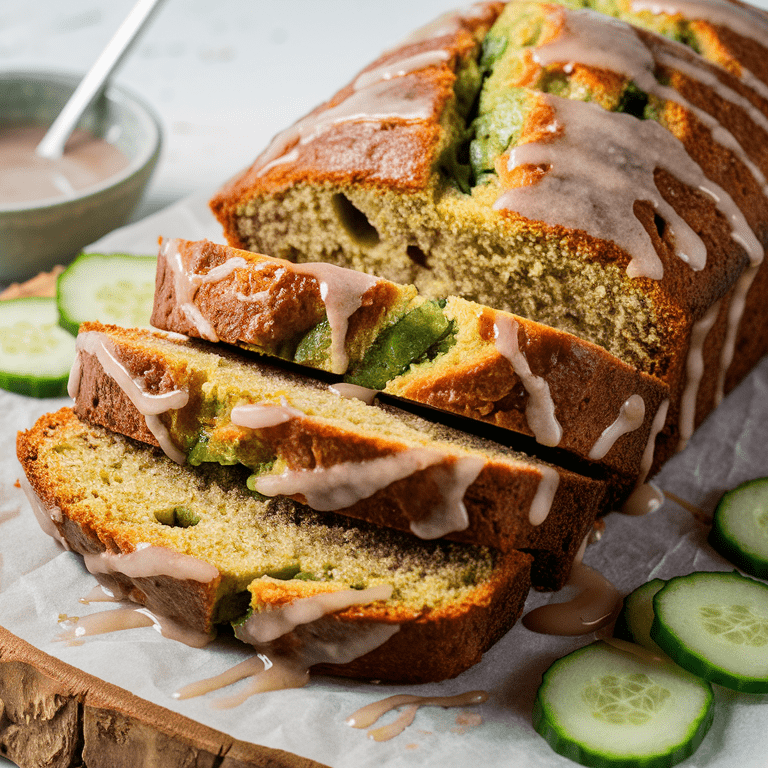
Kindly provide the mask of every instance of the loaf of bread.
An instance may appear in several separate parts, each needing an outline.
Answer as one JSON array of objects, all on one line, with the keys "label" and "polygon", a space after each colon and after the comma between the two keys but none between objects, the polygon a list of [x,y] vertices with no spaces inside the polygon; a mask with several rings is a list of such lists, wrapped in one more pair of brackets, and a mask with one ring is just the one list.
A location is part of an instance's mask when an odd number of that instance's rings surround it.
[{"label": "loaf of bread", "polygon": [[85,323],[77,339],[78,356],[70,384],[76,414],[87,421],[161,448],[178,463],[241,465],[249,470],[248,488],[264,496],[287,496],[322,511],[332,511],[429,539],[444,537],[507,550],[523,549],[534,554],[534,582],[538,587],[558,588],[564,584],[581,541],[590,533],[603,501],[604,483],[542,462],[498,445],[395,409],[344,398],[326,384],[202,342],[156,332]]},{"label": "loaf of bread", "polygon": [[371,64],[350,84],[274,140],[249,169],[225,186],[210,202],[231,245],[296,262],[327,262],[414,286],[427,300],[456,296],[558,328],[597,345],[641,371],[663,380],[671,391],[666,421],[656,442],[654,469],[687,442],[695,427],[768,349],[767,269],[762,260],[768,229],[768,14],[738,2],[657,4],[639,0],[586,3],[597,8],[525,1],[480,4],[418,32]]},{"label": "loaf of bread", "polygon": [[[417,683],[452,677],[479,661],[484,650],[510,628],[521,612],[529,587],[530,556],[514,551],[503,554],[486,548],[446,542],[424,542],[410,535],[313,511],[289,499],[261,500],[246,491],[244,474],[236,467],[181,467],[158,450],[80,421],[69,408],[42,417],[31,429],[18,435],[17,450],[41,523],[67,547],[83,555],[89,569],[107,587],[149,609],[161,622],[169,620],[196,633],[210,633],[220,624],[235,623],[235,634],[265,650],[280,651],[275,644],[303,646],[314,667],[336,674]],[[307,612],[297,620],[297,612],[308,599],[315,614],[329,612],[314,622]],[[336,665],[326,647],[349,661]],[[332,597],[330,605],[312,599],[320,595]],[[280,610],[293,605],[292,615]]]},{"label": "loaf of bread", "polygon": [[152,324],[160,329],[231,344],[343,376],[345,382],[373,389],[532,437],[541,445],[558,448],[605,469],[615,485],[617,497],[632,487],[637,477],[649,469],[647,445],[655,438],[654,424],[669,395],[663,382],[640,372],[595,345],[548,326],[455,297],[443,301],[425,300],[411,287],[323,263],[298,265],[207,241],[195,242],[175,239],[161,243]]}]

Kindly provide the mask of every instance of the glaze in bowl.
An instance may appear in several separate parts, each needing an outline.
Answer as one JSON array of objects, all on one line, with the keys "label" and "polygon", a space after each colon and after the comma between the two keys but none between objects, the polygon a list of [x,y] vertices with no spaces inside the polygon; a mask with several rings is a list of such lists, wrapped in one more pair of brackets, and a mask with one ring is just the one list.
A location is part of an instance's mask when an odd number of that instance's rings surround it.
[{"label": "glaze in bowl", "polygon": [[[125,223],[140,200],[158,161],[162,143],[161,125],[153,111],[139,98],[121,86],[109,85],[84,115],[77,127],[89,132],[113,145],[128,158],[127,166],[105,180],[71,194],[41,200],[0,205],[0,282],[26,279],[59,263],[66,263],[85,246]],[[0,130],[8,126],[33,124],[49,127],[81,80],[82,75],[42,71],[0,72]]]}]

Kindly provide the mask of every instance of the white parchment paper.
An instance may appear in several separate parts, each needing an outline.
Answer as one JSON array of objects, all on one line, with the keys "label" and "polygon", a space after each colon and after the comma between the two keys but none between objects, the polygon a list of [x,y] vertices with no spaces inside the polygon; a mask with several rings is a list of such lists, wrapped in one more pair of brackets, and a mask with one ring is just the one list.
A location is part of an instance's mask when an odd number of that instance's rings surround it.
[{"label": "white parchment paper", "polygon": [[[220,710],[212,706],[219,694],[183,701],[175,701],[170,694],[185,684],[222,671],[249,656],[246,648],[224,640],[198,651],[162,637],[150,627],[93,637],[78,647],[55,642],[60,614],[81,615],[113,607],[78,603],[95,584],[77,555],[65,552],[40,530],[21,490],[13,485],[21,472],[15,456],[15,432],[30,427],[39,415],[67,404],[67,400],[34,400],[0,392],[0,625],[49,654],[142,697],[244,740],[297,753],[337,768],[392,766],[515,766],[519,768],[575,765],[551,751],[530,725],[530,711],[541,674],[557,657],[593,639],[540,637],[519,625],[487,653],[481,664],[452,681],[422,686],[388,686],[316,676],[306,688],[258,695],[236,709]],[[659,486],[711,514],[720,493],[746,479],[768,475],[768,358],[764,360],[695,434],[687,449],[670,461],[656,480]],[[585,559],[626,593],[653,577],[667,578],[695,570],[729,570],[733,567],[706,545],[707,527],[669,499],[659,510],[641,519],[609,514],[603,539],[588,549]],[[768,698],[734,693],[716,686],[715,724],[697,753],[684,766],[759,768],[768,767]],[[345,724],[345,718],[359,707],[395,693],[447,695],[483,688],[491,694],[488,702],[470,709],[421,708],[413,724],[396,739],[378,744]],[[158,236],[221,239],[219,229],[206,209],[206,193],[110,235],[93,249],[155,253]],[[526,609],[562,596],[531,594]],[[483,717],[480,725],[461,725],[461,715],[470,712]],[[393,713],[377,725],[395,718]]]}]

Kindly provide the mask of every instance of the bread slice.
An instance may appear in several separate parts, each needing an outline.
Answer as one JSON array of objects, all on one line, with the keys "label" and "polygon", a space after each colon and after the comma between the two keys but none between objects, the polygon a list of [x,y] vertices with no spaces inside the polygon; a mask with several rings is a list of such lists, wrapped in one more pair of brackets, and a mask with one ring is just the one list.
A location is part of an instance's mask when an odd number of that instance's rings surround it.
[{"label": "bread slice", "polygon": [[[768,349],[766,292],[768,277],[762,250],[768,240],[767,157],[768,78],[764,63],[768,55],[765,13],[739,3],[695,5],[697,18],[633,9],[629,0],[620,0],[575,11],[552,2],[481,3],[413,36],[372,63],[359,77],[281,135],[210,202],[231,245],[298,262],[329,262],[415,286],[426,299],[457,296],[550,325],[601,346],[625,362],[664,380],[672,392],[666,422],[657,442],[655,468],[686,443],[694,428]],[[562,163],[578,159],[573,181],[557,186]],[[634,27],[594,11],[632,21]]]},{"label": "bread slice", "polygon": [[557,588],[564,583],[581,540],[590,531],[604,497],[606,484],[544,463],[494,443],[432,423],[396,409],[343,398],[322,382],[220,349],[208,343],[155,332],[86,323],[78,336],[78,356],[70,384],[78,416],[152,445],[160,445],[179,462],[237,464],[250,468],[249,488],[267,496],[286,495],[320,510],[332,511],[431,538],[441,536],[504,549],[525,549],[542,553],[546,568],[535,567],[536,586]]},{"label": "bread slice", "polygon": [[[669,393],[663,382],[641,373],[595,345],[556,329],[455,297],[440,302],[424,300],[415,289],[322,263],[298,265],[207,241],[198,242],[166,240],[160,248],[152,324],[158,328],[215,341],[223,341],[317,369],[343,374],[345,382],[381,390],[399,397],[533,437],[542,445],[559,447],[620,476],[618,482],[630,487],[645,470],[643,459],[655,417]],[[633,419],[625,413],[636,407]]]},{"label": "bread slice", "polygon": [[[286,604],[301,607],[301,599],[328,593],[338,601],[318,624],[305,624],[301,642],[310,644],[311,629],[322,637],[339,634],[385,638],[381,645],[348,663],[323,667],[335,674],[408,682],[426,682],[454,676],[478,661],[485,650],[511,627],[520,614],[529,586],[530,556],[517,552],[499,553],[486,548],[446,542],[425,542],[409,535],[314,511],[288,499],[262,500],[247,492],[240,467],[181,467],[158,450],[80,421],[69,408],[41,417],[29,431],[18,433],[17,453],[27,479],[40,504],[43,520],[70,549],[83,555],[101,582],[153,612],[198,632],[209,632],[219,624],[244,619],[250,606],[252,615],[275,619]],[[340,598],[350,604],[349,589],[365,602],[338,608]],[[284,644],[300,632],[300,628],[286,637],[278,633]]]}]

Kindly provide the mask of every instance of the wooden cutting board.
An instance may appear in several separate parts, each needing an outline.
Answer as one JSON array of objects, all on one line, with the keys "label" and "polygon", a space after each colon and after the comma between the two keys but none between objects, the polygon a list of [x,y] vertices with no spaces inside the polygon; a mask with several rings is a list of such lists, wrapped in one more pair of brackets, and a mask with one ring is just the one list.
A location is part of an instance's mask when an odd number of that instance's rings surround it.
[{"label": "wooden cutting board", "polygon": [[[0,626],[0,754],[23,768],[143,768],[148,765],[163,768],[326,768],[321,764],[284,751],[243,742],[140,698],[121,688],[94,677],[43,652]],[[14,284],[0,294],[0,299],[55,295],[56,278],[61,267],[21,284]]]}]

